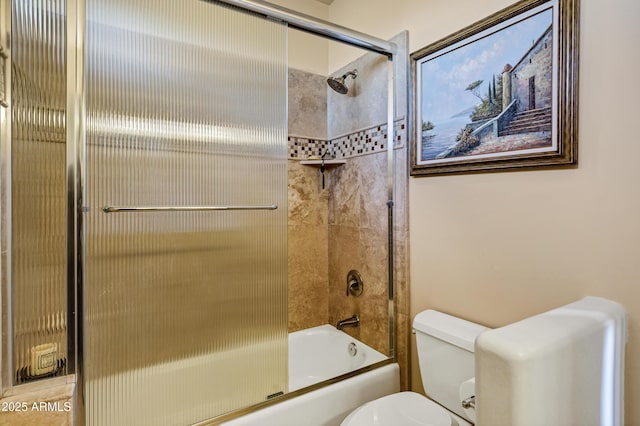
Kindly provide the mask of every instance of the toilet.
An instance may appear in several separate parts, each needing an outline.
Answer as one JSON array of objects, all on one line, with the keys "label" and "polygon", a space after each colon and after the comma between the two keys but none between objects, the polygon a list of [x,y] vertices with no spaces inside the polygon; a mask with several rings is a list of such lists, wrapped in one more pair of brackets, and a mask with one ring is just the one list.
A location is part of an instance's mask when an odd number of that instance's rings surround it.
[{"label": "toilet", "polygon": [[[474,396],[474,343],[477,336],[489,328],[434,310],[427,310],[415,316],[413,326],[416,337],[419,365],[425,392],[429,398],[414,392],[402,392],[386,396],[365,404],[354,411],[342,422],[341,426],[371,426],[375,425],[396,426],[468,426],[475,422],[474,408],[463,409],[462,400]],[[461,388],[463,392],[462,399],[460,394]]]},{"label": "toilet", "polygon": [[620,304],[603,298],[586,297],[578,301],[500,328],[492,329],[433,310],[422,311],[414,320],[419,366],[426,397],[414,392],[402,392],[386,396],[362,405],[347,416],[340,426],[443,426],[498,425],[521,426],[567,424],[620,426],[624,418],[624,356],[628,333],[627,314]]}]

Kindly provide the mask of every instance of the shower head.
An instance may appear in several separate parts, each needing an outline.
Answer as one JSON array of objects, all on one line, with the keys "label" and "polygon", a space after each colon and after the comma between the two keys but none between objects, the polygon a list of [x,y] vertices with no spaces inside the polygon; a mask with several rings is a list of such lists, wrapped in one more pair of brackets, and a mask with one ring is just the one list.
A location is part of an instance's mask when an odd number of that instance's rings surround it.
[{"label": "shower head", "polygon": [[346,73],[341,77],[329,77],[327,80],[327,84],[335,91],[340,94],[345,94],[349,91],[345,83],[346,78],[350,76],[355,79],[357,76],[357,69],[352,70]]}]

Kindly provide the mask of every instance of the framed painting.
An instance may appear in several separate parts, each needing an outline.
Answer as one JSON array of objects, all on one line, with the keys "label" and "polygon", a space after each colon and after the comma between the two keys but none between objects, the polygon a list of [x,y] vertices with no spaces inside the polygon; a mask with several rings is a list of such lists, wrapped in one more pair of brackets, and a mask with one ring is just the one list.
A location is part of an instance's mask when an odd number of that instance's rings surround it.
[{"label": "framed painting", "polygon": [[577,164],[578,50],[578,0],[524,0],[498,12],[448,37],[411,54],[413,81],[414,122],[411,155],[411,175],[418,176],[554,167],[573,167]]}]

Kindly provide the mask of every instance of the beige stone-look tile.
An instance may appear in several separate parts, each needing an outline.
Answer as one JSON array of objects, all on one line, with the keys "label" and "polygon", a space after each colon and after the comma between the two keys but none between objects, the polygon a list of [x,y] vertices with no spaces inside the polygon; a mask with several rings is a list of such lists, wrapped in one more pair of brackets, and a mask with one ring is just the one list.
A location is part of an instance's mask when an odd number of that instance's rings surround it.
[{"label": "beige stone-look tile", "polygon": [[388,242],[386,230],[366,229],[360,229],[360,242],[362,253],[364,259],[361,271],[362,276],[365,283],[365,291],[367,294],[388,296],[388,279],[389,275],[388,270],[389,266],[388,249]]},{"label": "beige stone-look tile", "polygon": [[408,390],[410,385],[409,381],[410,376],[409,367],[409,340],[411,331],[409,318],[407,314],[396,314],[396,355],[397,361],[400,367],[400,378],[401,390]]},{"label": "beige stone-look tile", "polygon": [[361,271],[365,263],[362,247],[360,243],[360,230],[354,227],[329,225],[329,250],[328,259],[329,261],[330,289],[337,288],[341,288],[345,293],[346,289],[346,277],[349,270],[354,269]]},{"label": "beige stone-look tile", "polygon": [[288,166],[288,311],[288,327],[290,332],[328,323],[328,191],[321,190],[317,168],[302,165],[294,161],[289,161]]},{"label": "beige stone-look tile", "polygon": [[[384,353],[389,355],[388,268],[387,200],[386,167],[386,155],[382,153],[356,157],[347,160],[347,166],[336,174],[329,200],[329,282],[329,316],[332,321],[349,317],[355,313],[360,314],[361,324],[358,330],[344,330],[349,334],[360,339],[365,343]],[[358,270],[363,278],[365,289],[361,297],[345,296],[346,288],[346,273],[352,269]]]},{"label": "beige stone-look tile", "polygon": [[289,225],[308,225],[316,227],[322,226],[326,228],[328,221],[328,191],[322,191],[319,172],[317,168],[303,165],[296,161],[288,161],[288,221]]},{"label": "beige stone-look tile", "polygon": [[361,271],[363,264],[362,251],[359,242],[359,230],[353,227],[329,225],[329,297],[329,319],[331,324],[335,324],[338,320],[350,317],[351,315],[359,313],[358,309],[357,298],[350,295],[346,296],[346,288],[347,284],[346,279],[348,272],[353,269]]},{"label": "beige stone-look tile", "polygon": [[[292,332],[317,326],[327,324],[328,322],[328,307],[326,295],[318,295],[313,291],[301,293],[299,297],[294,297],[290,298],[289,316],[289,324],[288,331]],[[326,284],[324,283],[317,283],[318,286]]]},{"label": "beige stone-look tile", "polygon": [[328,237],[326,227],[313,227],[301,225],[288,227],[288,295],[289,331],[294,331],[328,323]]},{"label": "beige stone-look tile", "polygon": [[360,180],[359,185],[360,189],[360,213],[359,226],[362,228],[368,228],[382,230],[386,230],[388,226],[388,210],[387,203],[388,199],[387,166],[387,157],[386,153],[378,153],[353,158],[348,160],[354,163],[361,171],[359,175]]},{"label": "beige stone-look tile", "polygon": [[327,139],[327,100],[326,96],[327,92],[326,77],[319,75],[295,69],[290,68],[288,74],[288,112],[289,134],[304,136],[321,139]]},{"label": "beige stone-look tile", "polygon": [[328,276],[328,264],[329,260],[328,241],[328,233],[326,228],[322,227],[312,227],[296,225],[294,226],[288,226],[288,254],[289,260],[288,264],[292,274],[297,279],[309,278],[315,276],[320,276],[326,283]]},{"label": "beige stone-look tile", "polygon": [[394,232],[402,234],[406,234],[408,230],[407,203],[408,201],[408,173],[407,152],[407,147],[403,147],[405,148],[394,150],[395,155],[394,200]]},{"label": "beige stone-look tile", "polygon": [[[347,328],[344,331],[385,354],[389,353],[388,307],[387,260],[386,233],[374,230],[340,226],[330,226],[330,234],[329,275],[330,279],[329,294],[329,317],[332,324],[341,319],[347,318],[354,314],[359,314],[361,321],[360,327],[356,329]],[[350,269],[357,269],[361,274],[366,288],[360,297],[346,296],[346,275]]]},{"label": "beige stone-look tile", "polygon": [[395,289],[394,299],[396,303],[396,312],[406,314],[408,313],[409,296],[408,289],[408,272],[407,249],[406,240],[394,240],[394,291]]},{"label": "beige stone-look tile", "polygon": [[366,296],[363,294],[362,298],[358,301],[360,306],[361,330],[361,338],[363,342],[386,355],[390,355],[389,346],[389,319],[388,298],[383,295],[370,295]]},{"label": "beige stone-look tile", "polygon": [[347,159],[347,163],[342,166],[332,169],[331,174],[331,181],[329,189],[329,224],[343,226],[360,227],[360,222],[361,200],[360,194],[361,190],[359,183],[361,170],[357,165]]},{"label": "beige stone-look tile", "polygon": [[406,281],[402,281],[397,279],[394,283],[395,292],[394,297],[395,306],[395,310],[397,314],[405,314],[405,315],[409,313],[408,304],[408,287]]},{"label": "beige stone-look tile", "polygon": [[331,75],[341,75],[355,68],[358,68],[358,77],[354,79],[349,78],[346,83],[349,88],[348,94],[340,95],[327,87],[327,108],[328,112],[327,123],[329,137],[332,138],[350,133],[374,125],[385,122],[387,113],[388,60],[385,56],[374,53],[367,53]]}]

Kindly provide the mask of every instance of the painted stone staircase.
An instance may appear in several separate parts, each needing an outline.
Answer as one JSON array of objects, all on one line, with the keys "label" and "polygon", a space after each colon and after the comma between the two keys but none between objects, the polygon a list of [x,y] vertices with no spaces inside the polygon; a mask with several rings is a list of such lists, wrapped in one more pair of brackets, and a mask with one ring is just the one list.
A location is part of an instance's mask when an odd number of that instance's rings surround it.
[{"label": "painted stone staircase", "polygon": [[499,136],[545,131],[551,131],[551,125],[552,119],[551,108],[541,108],[539,109],[533,109],[517,113],[503,130],[499,132]]}]

